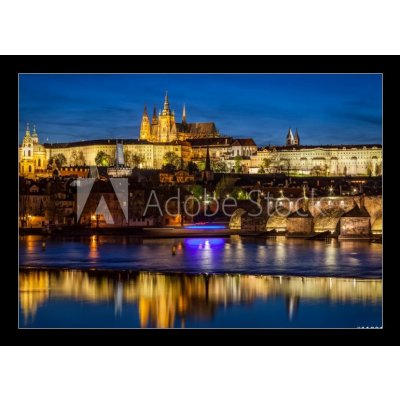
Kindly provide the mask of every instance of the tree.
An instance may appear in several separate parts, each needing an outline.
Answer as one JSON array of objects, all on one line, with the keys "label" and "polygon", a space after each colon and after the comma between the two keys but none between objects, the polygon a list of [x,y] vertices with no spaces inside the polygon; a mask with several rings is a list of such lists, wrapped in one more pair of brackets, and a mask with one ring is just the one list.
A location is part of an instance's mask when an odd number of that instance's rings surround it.
[{"label": "tree", "polygon": [[133,154],[131,157],[131,166],[135,168],[141,167],[140,166],[144,161],[144,156],[140,154]]},{"label": "tree", "polygon": [[212,163],[212,168],[214,172],[220,173],[224,173],[228,172],[228,167],[225,161],[221,160],[220,160]]},{"label": "tree", "polygon": [[271,159],[269,158],[264,158],[262,161],[261,168],[266,169],[264,170],[268,170],[268,169],[271,165]]},{"label": "tree", "polygon": [[143,163],[145,159],[143,155],[139,154],[132,154],[132,152],[128,150],[127,149],[124,153],[124,158],[125,164],[126,166],[136,168],[141,166],[139,165]]},{"label": "tree", "polygon": [[[286,172],[287,176],[290,176],[291,163],[289,159],[285,159],[281,161],[283,162],[282,167]],[[318,168],[320,168],[319,166]]]},{"label": "tree", "polygon": [[243,168],[241,164],[242,157],[238,155],[239,156],[235,156],[234,159],[235,160],[234,169],[235,173],[242,173],[243,169]]},{"label": "tree", "polygon": [[60,168],[67,163],[67,160],[64,154],[60,153],[57,154],[53,156],[49,159],[48,168],[54,166],[54,164],[58,167],[56,168]]},{"label": "tree", "polygon": [[201,160],[197,162],[197,165],[200,171],[203,171],[205,168],[205,160]]},{"label": "tree", "polygon": [[85,163],[85,158],[82,151],[76,152],[78,151],[74,150],[71,155],[70,160],[70,164],[74,166],[78,166],[86,164]]},{"label": "tree", "polygon": [[377,163],[375,167],[375,174],[376,176],[380,176],[382,172],[382,163],[377,164],[379,163]]},{"label": "tree", "polygon": [[371,161],[368,161],[366,166],[367,170],[367,174],[370,178],[371,177],[373,170],[373,166]]},{"label": "tree", "polygon": [[264,164],[264,168],[269,168],[269,169],[274,171],[274,173],[277,173],[279,168],[280,159],[279,155],[276,150],[275,148],[269,155],[269,163],[268,167],[267,164]]},{"label": "tree", "polygon": [[199,185],[193,185],[190,189],[191,194],[198,199],[200,199],[200,197],[204,196],[204,190],[203,186]]},{"label": "tree", "polygon": [[124,161],[125,165],[129,167],[131,166],[131,162],[132,152],[128,150],[125,150],[124,153]]},{"label": "tree", "polygon": [[62,201],[59,200],[56,193],[52,192],[51,192],[50,196],[45,208],[45,214],[49,220],[49,223],[52,224],[59,223],[63,222],[64,212],[64,210],[62,206]]},{"label": "tree", "polygon": [[249,197],[247,192],[239,187],[234,187],[230,194],[230,196],[238,200],[247,200]]},{"label": "tree", "polygon": [[103,151],[99,151],[96,156],[95,158],[95,162],[97,166],[109,166],[110,164],[111,158],[108,154]]},{"label": "tree", "polygon": [[162,166],[162,170],[166,172],[172,173],[176,172],[177,169],[175,165],[171,164],[166,164]]},{"label": "tree", "polygon": [[83,151],[79,151],[78,156],[78,165],[82,165],[82,166],[86,164],[86,160],[84,156]]},{"label": "tree", "polygon": [[226,175],[224,175],[217,184],[215,188],[216,196],[216,197],[221,199],[227,196],[232,194],[235,188],[234,183],[235,185],[236,179]]},{"label": "tree", "polygon": [[75,150],[73,150],[71,154],[70,160],[70,164],[74,166],[78,164],[78,152]]},{"label": "tree", "polygon": [[191,161],[189,161],[189,163],[187,165],[187,169],[190,175],[191,174],[197,174],[199,172],[199,168],[196,163],[195,163]]},{"label": "tree", "polygon": [[60,168],[67,163],[67,161],[65,155],[61,153],[57,153],[55,157],[55,162],[58,168]]},{"label": "tree", "polygon": [[263,166],[261,165],[262,166],[258,169],[258,173],[261,174],[265,173],[265,170]]},{"label": "tree", "polygon": [[176,153],[172,152],[168,152],[166,153],[165,153],[163,158],[164,164],[171,164],[175,166],[177,168],[181,168],[182,164],[182,160],[181,159]]}]

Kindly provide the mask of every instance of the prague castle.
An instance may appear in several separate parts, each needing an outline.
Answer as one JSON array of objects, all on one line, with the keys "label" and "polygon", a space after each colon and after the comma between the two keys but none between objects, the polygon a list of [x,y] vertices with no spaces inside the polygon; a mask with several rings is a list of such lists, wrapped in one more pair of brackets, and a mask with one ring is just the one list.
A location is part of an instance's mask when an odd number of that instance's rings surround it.
[{"label": "prague castle", "polygon": [[154,107],[153,114],[151,121],[148,115],[146,106],[145,106],[140,129],[140,139],[152,142],[168,142],[176,140],[183,141],[188,139],[209,138],[214,138],[220,136],[213,122],[187,123],[186,116],[186,109],[183,105],[182,120],[180,123],[176,122],[174,111],[171,111],[169,103],[168,95],[166,92],[163,110],[157,115],[156,107]]},{"label": "prague castle", "polygon": [[115,165],[117,143],[122,144],[126,160],[130,157],[135,157],[135,166],[139,168],[152,169],[160,169],[165,163],[165,154],[174,153],[184,165],[191,161],[198,163],[204,161],[208,149],[212,160],[225,162],[227,171],[232,171],[239,161],[243,173],[272,173],[281,172],[302,175],[363,175],[376,176],[382,173],[382,146],[377,144],[353,145],[349,144],[337,145],[300,145],[300,133],[296,128],[295,135],[290,128],[282,146],[270,146],[259,149],[252,138],[236,138],[221,135],[213,122],[188,123],[184,105],[181,122],[177,122],[174,111],[170,108],[169,99],[166,93],[163,108],[158,114],[155,106],[151,120],[145,106],[140,127],[139,139],[103,139],[64,143],[40,143],[36,127],[31,131],[28,124],[19,152],[19,171],[21,176],[32,177],[48,176],[55,167],[49,162],[58,158],[62,166],[78,166]]}]

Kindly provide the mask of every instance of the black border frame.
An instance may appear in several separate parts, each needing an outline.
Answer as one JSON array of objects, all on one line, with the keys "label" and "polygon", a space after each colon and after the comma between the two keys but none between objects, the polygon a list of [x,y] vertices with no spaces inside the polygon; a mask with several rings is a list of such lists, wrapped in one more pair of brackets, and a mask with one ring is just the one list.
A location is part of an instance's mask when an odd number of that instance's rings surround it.
[{"label": "black border frame", "polygon": [[[395,174],[395,169],[388,168],[396,158],[391,158],[387,153],[397,150],[389,144],[393,138],[384,132],[394,132],[394,109],[399,91],[397,76],[399,69],[398,58],[389,57],[341,56],[308,57],[226,56],[59,56],[17,56],[2,58],[3,98],[3,119],[8,123],[2,139],[10,142],[5,145],[16,150],[5,152],[6,159],[3,180],[7,184],[5,198],[9,199],[12,192],[16,198],[11,211],[2,213],[9,219],[3,226],[3,239],[11,242],[2,246],[1,266],[5,274],[2,286],[4,322],[2,336],[7,344],[28,345],[195,345],[396,345],[399,341],[395,336],[395,310],[396,258],[387,255],[391,249],[395,250],[395,233],[390,233],[390,225],[384,223],[384,260],[391,260],[384,269],[384,329],[192,329],[188,330],[172,329],[129,330],[123,329],[18,329],[18,229],[15,218],[18,212],[18,193],[17,188],[18,174],[17,161],[18,133],[18,73],[47,73],[92,73],[150,73],[154,72],[177,73],[217,73],[383,73],[383,80],[384,180],[384,210],[392,210],[390,203],[394,198],[390,196],[391,185],[397,178],[390,178],[391,173]],[[15,184],[13,191],[8,190],[8,183]]]}]

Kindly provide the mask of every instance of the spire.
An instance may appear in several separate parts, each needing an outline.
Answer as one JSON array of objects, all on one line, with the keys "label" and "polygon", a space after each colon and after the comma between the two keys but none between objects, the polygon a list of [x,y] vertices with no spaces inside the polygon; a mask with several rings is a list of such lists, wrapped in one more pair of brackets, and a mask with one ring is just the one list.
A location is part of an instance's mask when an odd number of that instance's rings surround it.
[{"label": "spire", "polygon": [[168,93],[166,90],[164,105],[164,107],[163,111],[167,113],[168,115],[170,111],[169,105],[168,94]]},{"label": "spire", "polygon": [[293,145],[294,143],[294,137],[291,129],[290,127],[286,137],[286,145],[289,146]]},{"label": "spire", "polygon": [[141,123],[140,130],[140,135],[139,133],[140,140],[150,140],[150,131],[151,131],[150,127],[150,123],[147,110],[147,106],[145,104]]},{"label": "spire", "polygon": [[294,144],[298,146],[300,145],[300,139],[297,127],[296,130],[294,140]]},{"label": "spire", "polygon": [[186,107],[184,103],[183,107],[182,118],[182,123],[185,124],[186,124]]},{"label": "spire", "polygon": [[33,132],[32,136],[37,137],[37,134],[35,124],[33,127]]},{"label": "spire", "polygon": [[153,109],[152,124],[156,124],[158,123],[158,119],[156,106],[155,105]]},{"label": "spire", "polygon": [[27,123],[26,132],[26,136],[30,136],[30,132],[29,123]]},{"label": "spire", "polygon": [[211,171],[211,166],[209,150],[209,146],[207,144],[206,156],[205,167],[204,171]]}]

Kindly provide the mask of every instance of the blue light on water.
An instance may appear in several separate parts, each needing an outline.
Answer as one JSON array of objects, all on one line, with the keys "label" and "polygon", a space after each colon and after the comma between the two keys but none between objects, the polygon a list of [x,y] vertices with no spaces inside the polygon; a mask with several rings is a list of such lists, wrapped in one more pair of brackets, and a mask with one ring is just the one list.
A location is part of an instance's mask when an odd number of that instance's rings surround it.
[{"label": "blue light on water", "polygon": [[220,248],[224,246],[225,242],[226,241],[222,238],[188,238],[184,239],[184,245],[191,248],[205,248],[203,249],[212,248]]},{"label": "blue light on water", "polygon": [[183,229],[199,229],[203,230],[203,229],[207,230],[218,229],[223,229],[227,228],[223,225],[190,225],[188,226],[187,226]]}]

